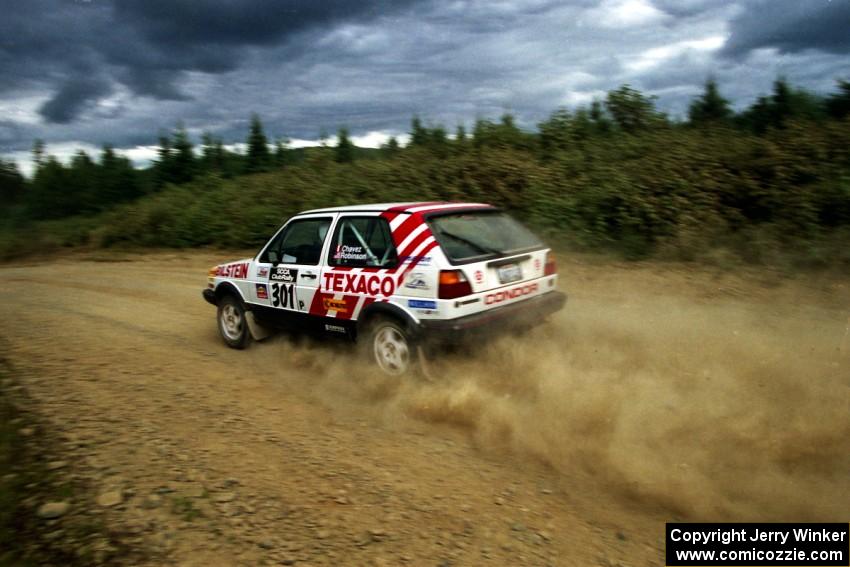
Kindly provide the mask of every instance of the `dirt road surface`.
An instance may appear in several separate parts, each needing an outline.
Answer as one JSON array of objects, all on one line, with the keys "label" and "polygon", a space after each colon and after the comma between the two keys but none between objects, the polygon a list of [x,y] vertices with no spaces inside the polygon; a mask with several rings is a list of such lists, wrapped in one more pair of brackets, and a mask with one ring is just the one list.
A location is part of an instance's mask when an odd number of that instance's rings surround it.
[{"label": "dirt road surface", "polygon": [[736,274],[658,265],[620,265],[573,257],[561,260],[562,286],[571,295],[568,307],[544,328],[438,362],[436,383],[399,383],[377,376],[352,358],[352,349],[343,342],[316,343],[279,336],[240,352],[225,348],[217,334],[213,308],[200,298],[208,267],[239,254],[175,252],[143,255],[79,255],[45,263],[6,265],[0,269],[4,321],[1,348],[52,430],[63,440],[66,474],[87,479],[96,489],[91,502],[72,502],[71,512],[97,515],[131,544],[150,551],[150,565],[531,565],[663,566],[663,522],[677,520],[846,521],[850,504],[850,282],[836,277],[782,277],[763,272]]}]

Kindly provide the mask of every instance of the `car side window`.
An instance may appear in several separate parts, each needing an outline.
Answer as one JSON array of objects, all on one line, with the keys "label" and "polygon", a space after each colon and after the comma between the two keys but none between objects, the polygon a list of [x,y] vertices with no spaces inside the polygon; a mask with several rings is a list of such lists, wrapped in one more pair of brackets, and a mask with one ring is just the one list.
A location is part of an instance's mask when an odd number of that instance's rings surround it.
[{"label": "car side window", "polygon": [[398,261],[397,253],[392,237],[388,223],[385,218],[374,216],[367,217],[341,217],[335,230],[330,249],[328,264],[332,266],[389,268],[396,266]]},{"label": "car side window", "polygon": [[310,265],[317,265],[321,257],[321,250],[326,236],[330,227],[331,218],[312,218],[310,219],[296,220],[289,223],[285,229],[279,233],[265,250],[260,258],[260,262]]}]

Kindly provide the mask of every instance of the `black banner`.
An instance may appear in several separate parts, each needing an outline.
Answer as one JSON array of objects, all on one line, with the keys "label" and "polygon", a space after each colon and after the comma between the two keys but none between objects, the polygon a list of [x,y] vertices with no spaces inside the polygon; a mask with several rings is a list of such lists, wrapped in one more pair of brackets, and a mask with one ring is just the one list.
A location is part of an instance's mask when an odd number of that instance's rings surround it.
[{"label": "black banner", "polygon": [[297,279],[297,269],[280,266],[276,266],[271,269],[269,278],[270,280],[285,283],[295,283]]},{"label": "black banner", "polygon": [[666,566],[850,566],[850,527],[845,523],[667,523],[666,528]]}]

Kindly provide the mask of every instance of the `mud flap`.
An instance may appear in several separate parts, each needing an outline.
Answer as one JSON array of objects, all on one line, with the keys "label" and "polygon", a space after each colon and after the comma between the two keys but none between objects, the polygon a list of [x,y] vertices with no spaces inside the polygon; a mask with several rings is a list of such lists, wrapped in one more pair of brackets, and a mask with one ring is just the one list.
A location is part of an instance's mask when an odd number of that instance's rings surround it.
[{"label": "mud flap", "polygon": [[431,382],[435,382],[435,378],[431,372],[430,366],[427,360],[425,349],[419,344],[416,348],[417,351],[419,372],[426,381]]},{"label": "mud flap", "polygon": [[272,332],[271,330],[257,322],[252,312],[246,310],[245,316],[251,336],[257,341],[261,341],[271,336]]}]

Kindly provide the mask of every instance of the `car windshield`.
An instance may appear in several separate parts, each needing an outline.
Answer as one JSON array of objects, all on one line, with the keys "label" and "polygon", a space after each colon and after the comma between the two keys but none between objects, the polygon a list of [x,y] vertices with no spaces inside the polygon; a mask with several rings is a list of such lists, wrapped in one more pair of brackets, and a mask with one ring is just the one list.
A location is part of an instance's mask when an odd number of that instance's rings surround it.
[{"label": "car windshield", "polygon": [[477,211],[441,215],[433,217],[427,222],[447,257],[454,262],[459,262],[501,256],[542,247],[540,240],[519,222],[499,211]]}]

